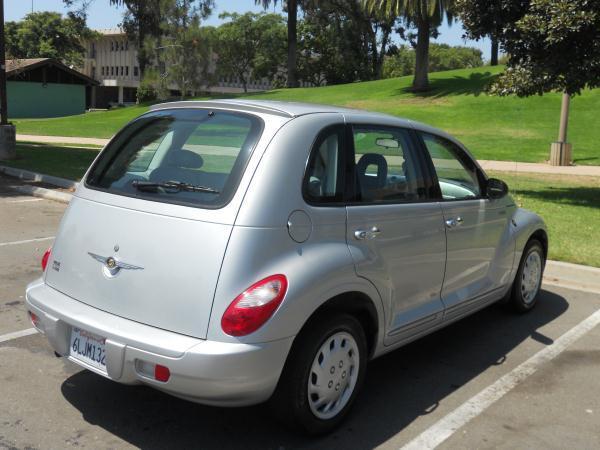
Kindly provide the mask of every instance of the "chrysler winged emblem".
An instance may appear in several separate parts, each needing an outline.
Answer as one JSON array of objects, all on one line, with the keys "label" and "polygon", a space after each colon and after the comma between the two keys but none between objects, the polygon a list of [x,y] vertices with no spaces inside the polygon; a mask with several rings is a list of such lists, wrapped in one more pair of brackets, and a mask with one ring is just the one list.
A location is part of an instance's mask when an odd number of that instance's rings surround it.
[{"label": "chrysler winged emblem", "polygon": [[125,263],[119,260],[112,256],[106,257],[91,252],[87,252],[91,257],[102,264],[103,264],[103,272],[108,278],[116,276],[119,273],[121,269],[126,270],[143,270],[143,268],[141,267]]}]

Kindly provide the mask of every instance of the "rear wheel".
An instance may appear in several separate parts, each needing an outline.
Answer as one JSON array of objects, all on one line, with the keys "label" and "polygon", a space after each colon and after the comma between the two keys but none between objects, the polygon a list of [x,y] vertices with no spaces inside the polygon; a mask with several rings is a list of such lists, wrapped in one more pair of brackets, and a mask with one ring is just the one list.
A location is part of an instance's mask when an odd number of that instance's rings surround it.
[{"label": "rear wheel", "polygon": [[344,314],[317,321],[299,335],[288,358],[277,389],[271,401],[278,418],[282,419],[290,426],[301,429],[310,434],[322,434],[330,431],[339,425],[349,411],[362,384],[366,372],[367,350],[365,334],[360,324],[354,317]]},{"label": "rear wheel", "polygon": [[532,239],[528,243],[524,250],[512,289],[509,303],[517,312],[526,312],[531,310],[536,305],[540,291],[545,263],[544,251],[542,245],[538,240]]}]

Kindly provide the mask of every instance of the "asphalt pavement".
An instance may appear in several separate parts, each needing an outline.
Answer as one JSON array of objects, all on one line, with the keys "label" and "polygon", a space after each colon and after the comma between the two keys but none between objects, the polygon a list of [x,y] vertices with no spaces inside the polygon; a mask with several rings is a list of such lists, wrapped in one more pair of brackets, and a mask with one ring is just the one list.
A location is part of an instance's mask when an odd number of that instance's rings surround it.
[{"label": "asphalt pavement", "polygon": [[24,306],[25,285],[42,274],[39,262],[45,249],[51,244],[66,205],[13,193],[0,177],[0,448],[21,449],[109,448],[296,449],[388,449],[437,447],[450,449],[475,448],[570,448],[600,449],[600,328],[595,322],[600,315],[600,294],[545,284],[537,309],[526,315],[514,315],[496,305],[370,363],[366,383],[351,415],[339,430],[326,437],[310,438],[294,434],[281,427],[264,405],[234,409],[207,407],[174,398],[142,386],[122,386],[56,357],[42,336],[35,334],[12,338],[15,332],[31,329]]}]

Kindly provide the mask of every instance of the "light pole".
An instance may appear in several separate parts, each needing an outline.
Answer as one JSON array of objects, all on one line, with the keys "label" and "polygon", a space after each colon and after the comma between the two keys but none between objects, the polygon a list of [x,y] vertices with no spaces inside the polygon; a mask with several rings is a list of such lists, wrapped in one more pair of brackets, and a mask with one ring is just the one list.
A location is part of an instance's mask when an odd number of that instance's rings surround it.
[{"label": "light pole", "polygon": [[16,159],[16,153],[15,145],[16,135],[16,131],[14,126],[8,123],[7,90],[6,81],[5,41],[4,26],[4,0],[0,0],[0,160]]}]

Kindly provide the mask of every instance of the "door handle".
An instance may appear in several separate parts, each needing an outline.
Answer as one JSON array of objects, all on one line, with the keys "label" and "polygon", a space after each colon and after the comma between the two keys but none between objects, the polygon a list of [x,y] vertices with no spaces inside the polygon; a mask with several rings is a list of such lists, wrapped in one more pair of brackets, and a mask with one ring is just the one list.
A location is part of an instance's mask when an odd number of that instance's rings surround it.
[{"label": "door handle", "polygon": [[380,229],[376,226],[374,226],[368,230],[355,230],[354,235],[357,240],[370,240],[375,238],[381,233]]},{"label": "door handle", "polygon": [[463,220],[462,217],[458,216],[457,217],[446,220],[445,223],[447,228],[455,228],[462,225],[463,224]]}]

